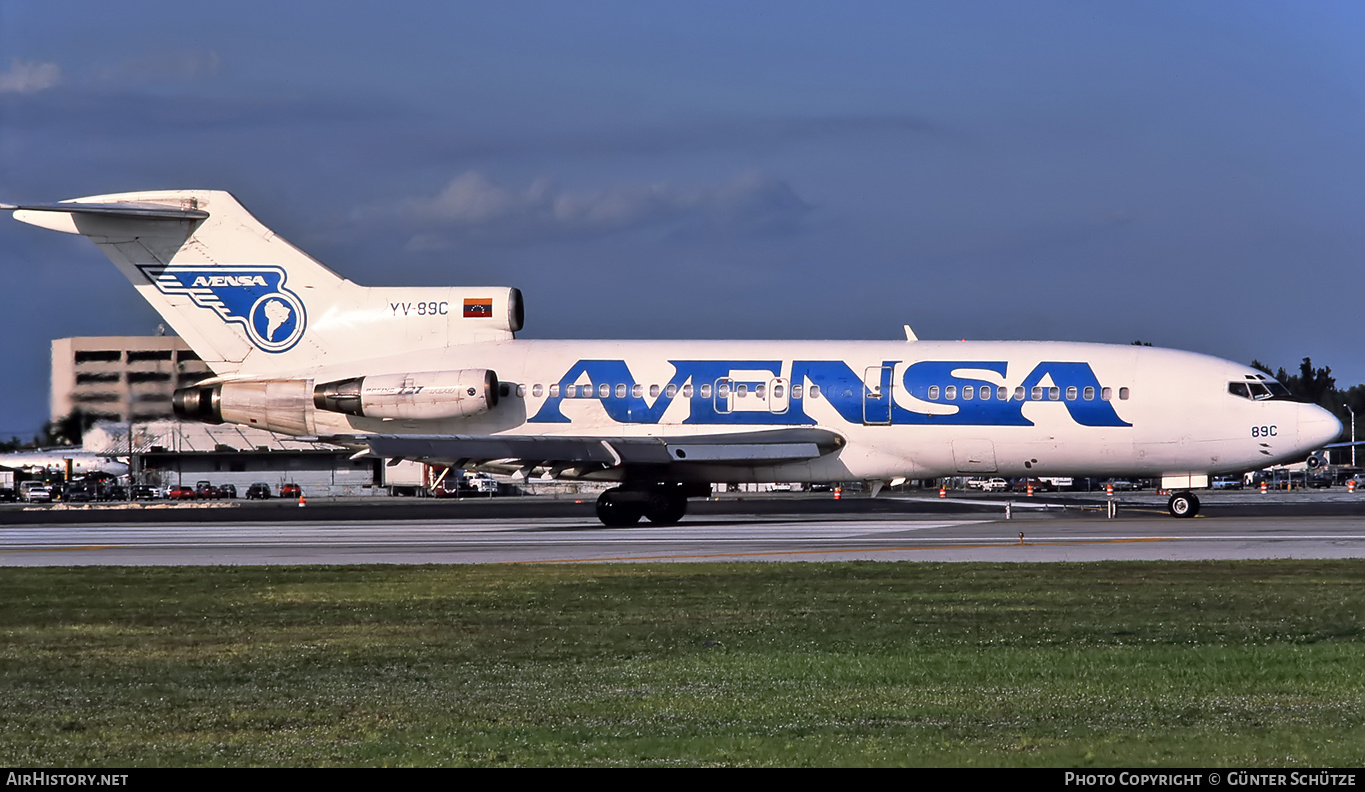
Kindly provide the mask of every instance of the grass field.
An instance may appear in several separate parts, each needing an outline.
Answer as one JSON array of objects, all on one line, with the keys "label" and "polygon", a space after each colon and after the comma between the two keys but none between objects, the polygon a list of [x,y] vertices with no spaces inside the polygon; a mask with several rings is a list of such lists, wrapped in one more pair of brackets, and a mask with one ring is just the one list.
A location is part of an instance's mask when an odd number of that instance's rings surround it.
[{"label": "grass field", "polygon": [[596,765],[1365,766],[1365,561],[1236,562],[997,565],[915,563],[1,569],[0,579],[0,764],[11,766],[152,765]]}]

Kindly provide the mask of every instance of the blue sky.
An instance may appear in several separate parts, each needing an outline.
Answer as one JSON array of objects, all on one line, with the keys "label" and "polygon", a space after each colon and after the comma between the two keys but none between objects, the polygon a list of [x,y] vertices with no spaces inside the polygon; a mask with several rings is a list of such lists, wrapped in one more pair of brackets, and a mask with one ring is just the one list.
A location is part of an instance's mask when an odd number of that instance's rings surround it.
[{"label": "blue sky", "polygon": [[[1347,385],[1365,382],[1361,288],[1365,240],[1365,7],[1358,3],[1197,2],[673,3],[180,3],[5,0],[0,6],[0,202],[46,201],[106,192],[166,188],[228,188],[266,224],[347,277],[367,285],[513,285],[527,296],[526,338],[897,338],[906,322],[923,338],[1137,340],[1294,369],[1307,354]],[[0,315],[0,436],[32,434],[47,417],[49,341],[56,336],[152,332],[159,320],[92,244],[0,219],[0,270],[10,287]]]}]

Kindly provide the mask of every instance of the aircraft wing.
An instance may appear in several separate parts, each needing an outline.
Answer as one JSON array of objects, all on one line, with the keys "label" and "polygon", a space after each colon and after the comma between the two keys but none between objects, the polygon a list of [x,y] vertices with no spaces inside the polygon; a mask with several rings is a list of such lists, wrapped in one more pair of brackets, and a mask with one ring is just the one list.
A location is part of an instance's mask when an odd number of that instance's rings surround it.
[{"label": "aircraft wing", "polygon": [[708,465],[781,463],[817,458],[841,448],[845,438],[831,431],[815,428],[796,428],[765,431],[674,437],[601,437],[497,435],[485,436],[440,435],[366,435],[321,437],[322,441],[366,446],[379,457],[398,458],[463,467],[491,466],[525,469],[543,467],[561,471],[576,467],[585,471],[621,466]]}]

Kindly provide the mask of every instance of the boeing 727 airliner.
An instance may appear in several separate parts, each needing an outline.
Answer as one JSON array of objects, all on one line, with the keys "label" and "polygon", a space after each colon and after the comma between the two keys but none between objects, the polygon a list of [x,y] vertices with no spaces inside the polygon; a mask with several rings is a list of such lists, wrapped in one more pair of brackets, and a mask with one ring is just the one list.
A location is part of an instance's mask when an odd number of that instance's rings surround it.
[{"label": "boeing 727 airliner", "polygon": [[1199,354],[1147,347],[1055,342],[956,342],[906,341],[516,341],[524,320],[521,293],[513,288],[370,288],[342,278],[267,229],[225,191],[165,191],[96,196],[57,203],[7,207],[22,222],[91,238],[212,369],[216,376],[174,394],[180,416],[250,426],[347,445],[363,453],[533,476],[616,482],[598,498],[597,515],[608,525],[676,522],[685,514],[688,497],[706,495],[711,482],[867,480],[877,489],[888,480],[959,475],[1160,477],[1174,516],[1193,516],[1209,478],[1303,458],[1341,433],[1341,422],[1318,406],[1295,402],[1281,384],[1248,366]]}]

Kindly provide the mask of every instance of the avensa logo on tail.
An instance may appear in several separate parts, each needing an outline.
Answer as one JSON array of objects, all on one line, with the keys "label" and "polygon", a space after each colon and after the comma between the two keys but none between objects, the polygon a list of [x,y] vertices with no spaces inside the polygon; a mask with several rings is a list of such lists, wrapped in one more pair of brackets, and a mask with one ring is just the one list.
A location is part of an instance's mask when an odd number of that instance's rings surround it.
[{"label": "avensa logo on tail", "polygon": [[291,349],[301,338],[306,328],[306,312],[298,295],[285,288],[286,274],[282,268],[266,266],[195,267],[172,266],[161,268],[141,268],[160,292],[169,295],[189,295],[196,305],[213,310],[225,321],[241,325],[252,343],[261,350],[270,353],[279,353]]}]

